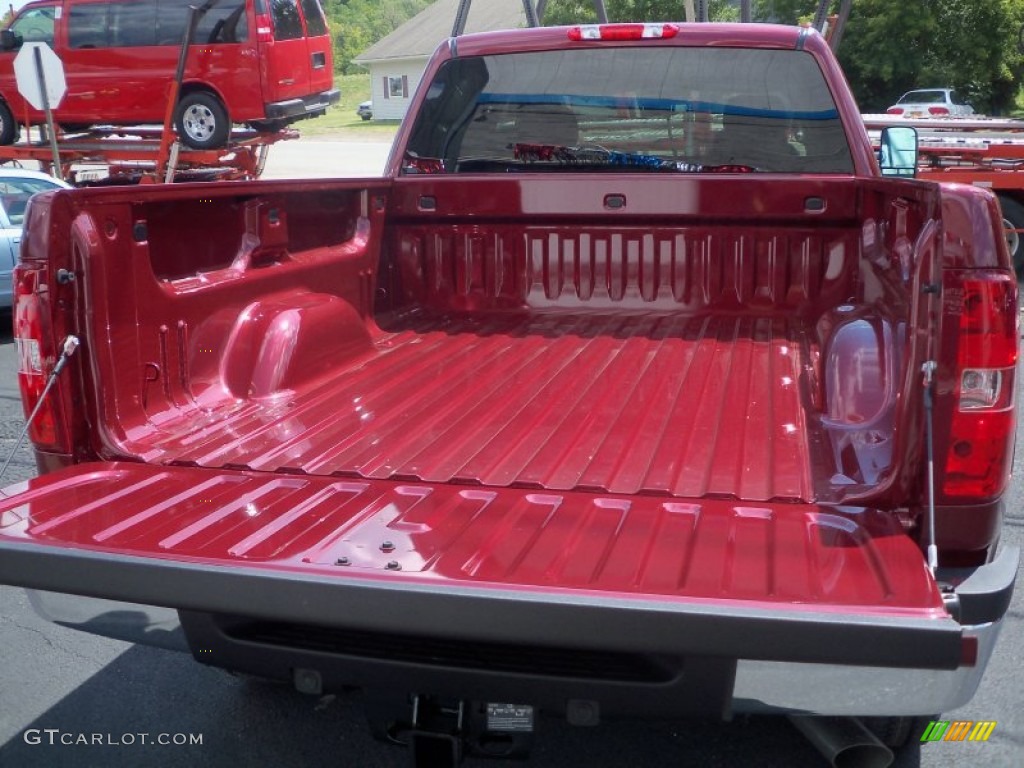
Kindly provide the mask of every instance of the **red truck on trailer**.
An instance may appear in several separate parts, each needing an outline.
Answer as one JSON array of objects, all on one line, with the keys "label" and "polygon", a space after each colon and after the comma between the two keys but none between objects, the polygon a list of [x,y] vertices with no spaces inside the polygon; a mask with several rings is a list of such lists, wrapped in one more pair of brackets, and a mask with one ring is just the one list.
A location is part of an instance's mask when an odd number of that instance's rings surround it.
[{"label": "red truck on trailer", "polygon": [[[525,753],[539,709],[585,725],[613,715],[676,717],[754,712],[788,714],[819,735],[837,715],[870,751],[906,740],[912,720],[964,704],[978,687],[1012,593],[1020,553],[998,543],[1014,441],[1018,292],[995,198],[983,188],[910,179],[917,159],[910,128],[882,132],[882,168],[834,56],[816,31],[765,25],[615,24],[519,30],[451,38],[433,56],[382,177],[62,191],[33,199],[15,283],[19,379],[41,476],[8,490],[0,506],[0,582],[34,589],[52,617],[71,599],[80,622],[92,598],[131,602],[134,615],[180,620],[186,645],[201,663],[290,681],[311,694],[355,685],[372,697],[375,731],[407,740],[419,765],[454,765],[463,753]],[[106,601],[82,626],[116,635]]]}]

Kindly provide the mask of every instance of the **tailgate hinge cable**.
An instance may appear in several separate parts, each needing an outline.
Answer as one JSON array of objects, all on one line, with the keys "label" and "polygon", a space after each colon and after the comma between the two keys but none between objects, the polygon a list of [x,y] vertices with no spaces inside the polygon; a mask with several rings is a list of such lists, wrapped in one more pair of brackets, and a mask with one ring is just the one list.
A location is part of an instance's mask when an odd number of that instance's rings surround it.
[{"label": "tailgate hinge cable", "polygon": [[[0,480],[2,480],[12,459],[17,452],[31,425],[54,384],[68,361],[73,355],[80,343],[79,339],[74,335],[70,335],[65,338],[61,354],[49,376],[41,395],[23,427],[15,444],[6,459],[0,471]],[[0,489],[0,494],[4,493]]]},{"label": "tailgate hinge cable", "polygon": [[934,399],[934,373],[938,364],[933,360],[929,360],[922,365],[926,437],[927,472],[928,529],[927,562],[933,578],[938,567],[938,556],[935,527],[935,485],[934,462],[933,425]]}]

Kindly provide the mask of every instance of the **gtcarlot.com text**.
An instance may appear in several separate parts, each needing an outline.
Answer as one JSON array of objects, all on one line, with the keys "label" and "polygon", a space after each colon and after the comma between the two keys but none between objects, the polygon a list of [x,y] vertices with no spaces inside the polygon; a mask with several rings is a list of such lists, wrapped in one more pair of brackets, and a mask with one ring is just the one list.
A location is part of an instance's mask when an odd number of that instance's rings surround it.
[{"label": "gtcarlot.com text", "polygon": [[158,733],[140,732],[112,733],[94,733],[63,731],[55,728],[33,729],[26,730],[23,734],[23,741],[29,745],[66,746],[101,746],[110,747],[147,745],[170,746],[201,746],[203,742],[203,733]]}]

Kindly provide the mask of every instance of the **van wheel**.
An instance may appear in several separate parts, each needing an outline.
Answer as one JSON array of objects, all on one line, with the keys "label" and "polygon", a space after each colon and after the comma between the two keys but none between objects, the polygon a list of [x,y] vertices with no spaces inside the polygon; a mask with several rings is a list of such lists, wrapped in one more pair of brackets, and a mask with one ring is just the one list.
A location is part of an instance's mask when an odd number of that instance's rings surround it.
[{"label": "van wheel", "polygon": [[205,92],[194,92],[185,95],[180,100],[176,111],[175,126],[180,138],[185,145],[195,149],[209,149],[221,147],[226,143],[230,133],[230,127],[226,110],[217,97]]},{"label": "van wheel", "polygon": [[0,145],[9,145],[14,143],[18,140],[20,132],[19,127],[9,107],[4,102],[0,101]]}]

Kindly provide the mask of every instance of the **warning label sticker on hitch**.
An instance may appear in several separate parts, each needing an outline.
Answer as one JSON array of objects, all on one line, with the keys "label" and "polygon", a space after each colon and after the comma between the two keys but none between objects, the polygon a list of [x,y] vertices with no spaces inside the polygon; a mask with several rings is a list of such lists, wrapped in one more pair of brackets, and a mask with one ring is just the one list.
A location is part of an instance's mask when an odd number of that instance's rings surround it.
[{"label": "warning label sticker on hitch", "polygon": [[515,732],[533,732],[534,711],[532,706],[497,703],[487,703],[487,730],[492,731]]}]

